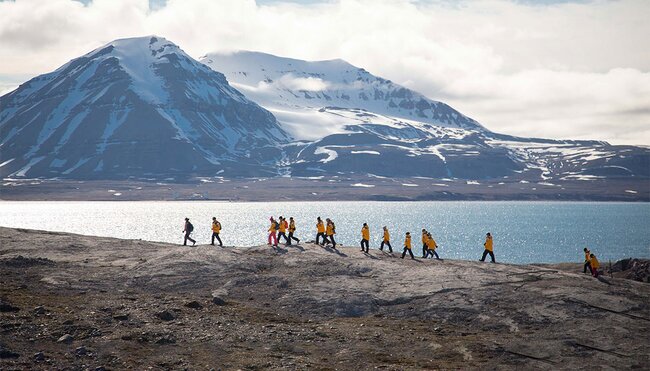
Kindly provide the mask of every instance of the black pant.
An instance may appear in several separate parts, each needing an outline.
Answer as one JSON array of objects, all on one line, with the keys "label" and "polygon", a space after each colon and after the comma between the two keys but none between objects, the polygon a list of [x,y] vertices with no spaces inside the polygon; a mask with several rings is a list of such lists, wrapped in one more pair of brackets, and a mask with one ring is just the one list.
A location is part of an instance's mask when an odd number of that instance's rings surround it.
[{"label": "black pant", "polygon": [[326,244],[324,243],[328,240],[327,239],[324,232],[318,232],[316,236],[316,244],[319,244],[319,238],[323,237],[322,238],[321,244]]},{"label": "black pant", "polygon": [[336,247],[336,243],[334,239],[334,235],[328,235],[325,239],[325,243],[329,243],[331,242],[334,248]]},{"label": "black pant", "polygon": [[590,273],[593,274],[593,269],[592,271],[591,265],[589,261],[586,261],[584,264],[583,273],[586,273],[587,269],[589,269]]},{"label": "black pant", "polygon": [[426,245],[423,245],[422,254],[424,255],[421,257],[425,258],[427,257],[429,249],[428,248]]},{"label": "black pant", "polygon": [[279,244],[280,240],[281,239],[279,238],[284,237],[285,241],[286,244],[290,243],[290,241],[285,232],[279,232],[277,236],[277,240]]},{"label": "black pant", "polygon": [[380,249],[380,250],[384,251],[383,250],[384,245],[387,245],[389,249],[389,253],[390,251],[392,254],[393,250],[392,252],[392,247],[389,241],[384,240],[384,241],[381,242]]},{"label": "black pant", "polygon": [[[361,251],[369,252],[369,241],[365,239],[362,239],[361,242]],[[364,248],[364,244],[365,246],[365,251]]]},{"label": "black pant", "polygon": [[411,258],[414,259],[414,256],[410,248],[407,248],[405,245],[401,258],[403,259],[405,256],[407,252],[408,252]]},{"label": "black pant", "polygon": [[482,258],[481,257],[480,261],[485,261],[486,256],[489,254],[491,256],[491,260],[494,264],[495,260],[495,257],[493,252],[486,249],[485,249],[483,253]]},{"label": "black pant", "polygon": [[293,236],[294,231],[290,231],[288,235],[288,245],[291,245],[291,241],[294,240],[298,243],[301,241],[297,238]]},{"label": "black pant", "polygon": [[427,256],[426,254],[425,258],[429,256],[429,254],[432,258],[435,254],[436,259],[440,259],[439,256],[435,250],[436,249],[427,249]]},{"label": "black pant", "polygon": [[221,240],[219,236],[219,233],[215,232],[213,232],[211,240],[211,245],[214,245],[215,237],[219,243],[219,246],[222,247],[223,245]]},{"label": "black pant", "polygon": [[187,245],[187,241],[189,240],[190,241],[194,244],[197,242],[189,236],[191,232],[185,232],[184,242],[183,244],[184,246]]}]

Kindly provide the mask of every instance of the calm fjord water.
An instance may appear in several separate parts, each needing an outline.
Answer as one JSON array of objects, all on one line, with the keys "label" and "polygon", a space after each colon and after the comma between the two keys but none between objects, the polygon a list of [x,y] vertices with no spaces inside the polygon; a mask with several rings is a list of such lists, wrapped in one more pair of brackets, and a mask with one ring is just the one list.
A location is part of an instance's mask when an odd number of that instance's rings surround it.
[{"label": "calm fjord water", "polygon": [[0,226],[70,232],[82,234],[177,243],[182,243],[183,218],[189,217],[195,226],[194,236],[199,244],[209,243],[211,217],[216,216],[223,226],[222,239],[227,246],[248,246],[265,244],[269,216],[293,216],[296,220],[298,238],[311,241],[315,235],[315,220],[317,216],[332,218],[336,222],[337,242],[358,247],[362,223],[367,222],[371,229],[371,248],[378,248],[382,235],[381,228],[385,225],[389,227],[393,248],[401,252],[406,231],[412,232],[415,252],[421,252],[420,230],[427,227],[441,247],[438,251],[442,258],[478,260],[482,252],[485,232],[493,232],[497,261],[515,263],[582,261],[582,248],[589,247],[603,262],[629,257],[650,257],[650,204],[644,203],[520,202],[299,202],[237,203],[201,201],[175,202],[0,202]]}]

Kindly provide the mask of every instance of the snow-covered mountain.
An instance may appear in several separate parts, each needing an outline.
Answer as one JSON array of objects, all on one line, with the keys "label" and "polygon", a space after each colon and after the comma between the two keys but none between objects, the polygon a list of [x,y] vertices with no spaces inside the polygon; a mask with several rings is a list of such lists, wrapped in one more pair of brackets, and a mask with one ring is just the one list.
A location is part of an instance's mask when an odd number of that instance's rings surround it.
[{"label": "snow-covered mountain", "polygon": [[650,176],[650,151],[646,148],[627,146],[612,146],[605,142],[587,141],[566,141],[520,138],[495,133],[450,107],[341,60],[311,62],[274,56],[269,54],[243,51],[232,53],[212,53],[200,58],[203,63],[224,74],[233,86],[274,114],[285,129],[300,141],[284,147],[287,153],[281,173],[295,176],[313,176],[339,174],[351,174],[388,177],[419,177],[478,179],[507,177],[541,181],[617,177]]},{"label": "snow-covered mountain", "polygon": [[0,175],[14,177],[125,178],[129,177],[150,178],[223,174],[233,176],[275,174],[275,164],[282,155],[279,145],[292,139],[278,124],[274,116],[230,86],[224,76],[190,57],[177,46],[163,38],[150,36],[116,40],[64,65],[53,72],[33,78],[14,91],[0,98]]}]

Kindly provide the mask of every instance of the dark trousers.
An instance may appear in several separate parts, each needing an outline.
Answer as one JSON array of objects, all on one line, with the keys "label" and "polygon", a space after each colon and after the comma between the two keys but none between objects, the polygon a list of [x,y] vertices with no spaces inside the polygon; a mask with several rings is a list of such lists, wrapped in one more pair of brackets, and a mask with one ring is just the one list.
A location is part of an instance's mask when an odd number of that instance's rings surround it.
[{"label": "dark trousers", "polygon": [[320,244],[326,244],[324,243],[328,240],[327,239],[324,232],[318,232],[316,236],[316,244],[319,244],[319,238],[322,238],[322,240]]},{"label": "dark trousers", "polygon": [[219,243],[219,246],[223,246],[222,242],[219,236],[219,233],[215,232],[213,232],[211,240],[211,245],[214,245],[215,239],[216,238]]},{"label": "dark trousers", "polygon": [[[361,251],[369,252],[369,241],[365,239],[362,239],[361,242]],[[365,250],[364,248],[365,245]]]},{"label": "dark trousers", "polygon": [[584,262],[583,273],[586,273],[587,269],[589,269],[590,273],[593,274],[593,269],[592,271],[591,265],[589,261]]},{"label": "dark trousers", "polygon": [[293,231],[290,231],[288,235],[288,245],[291,245],[292,241],[293,240],[294,240],[298,243],[301,241],[297,238],[293,236]]},{"label": "dark trousers", "polygon": [[421,257],[425,258],[427,257],[429,249],[428,248],[425,243],[423,246],[423,250],[421,251],[423,251],[422,255],[424,255]]},{"label": "dark trousers", "polygon": [[429,256],[433,257],[435,254],[436,259],[440,259],[439,256],[435,250],[436,249],[427,249],[427,256],[426,254],[425,258]]},{"label": "dark trousers", "polygon": [[493,263],[495,262],[495,257],[493,252],[486,249],[485,249],[483,253],[482,258],[481,257],[480,261],[485,261],[486,256],[489,254]]},{"label": "dark trousers", "polygon": [[278,243],[279,242],[281,237],[283,237],[285,239],[285,243],[290,243],[290,241],[285,232],[279,232],[277,236]]},{"label": "dark trousers", "polygon": [[189,236],[191,232],[185,232],[184,241],[183,246],[187,245],[187,241],[189,240],[190,241],[194,244],[197,242]]},{"label": "dark trousers", "polygon": [[335,249],[336,246],[336,243],[334,239],[334,235],[329,235],[327,236],[326,236],[324,244],[325,243],[331,243]]},{"label": "dark trousers", "polygon": [[411,250],[405,246],[401,257],[403,259],[405,256],[407,252],[408,252],[412,260],[413,258],[414,260],[414,256]]},{"label": "dark trousers", "polygon": [[389,241],[384,241],[386,240],[382,241],[381,245],[380,246],[380,250],[384,251],[383,250],[384,245],[388,246],[389,250],[389,252],[393,253],[392,247]]}]

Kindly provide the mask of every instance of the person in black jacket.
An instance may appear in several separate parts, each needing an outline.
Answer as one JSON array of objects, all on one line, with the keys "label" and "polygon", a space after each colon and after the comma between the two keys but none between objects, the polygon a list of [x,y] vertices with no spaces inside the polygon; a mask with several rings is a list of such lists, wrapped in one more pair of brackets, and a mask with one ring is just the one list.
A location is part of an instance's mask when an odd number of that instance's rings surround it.
[{"label": "person in black jacket", "polygon": [[192,232],[194,228],[192,224],[189,219],[190,218],[185,218],[184,230],[182,231],[185,233],[183,246],[186,246],[188,240],[192,242],[192,246],[196,245],[196,241],[189,236]]}]

